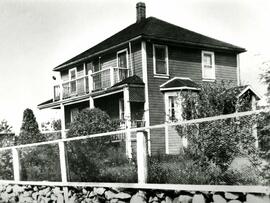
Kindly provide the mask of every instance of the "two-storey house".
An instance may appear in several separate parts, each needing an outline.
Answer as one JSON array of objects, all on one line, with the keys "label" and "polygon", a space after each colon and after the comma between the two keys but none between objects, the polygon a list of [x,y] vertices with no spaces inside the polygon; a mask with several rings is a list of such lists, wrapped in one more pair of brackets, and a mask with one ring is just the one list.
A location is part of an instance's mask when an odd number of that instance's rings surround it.
[{"label": "two-storey house", "polygon": [[[147,126],[161,124],[175,117],[181,117],[176,109],[179,102],[174,101],[178,92],[185,90],[199,91],[197,84],[206,81],[230,80],[235,84],[239,84],[239,54],[246,51],[245,49],[228,43],[217,40],[152,17],[146,18],[145,3],[138,3],[136,7],[137,15],[137,21],[129,26],[93,47],[52,69],[60,74],[61,78],[58,84],[53,87],[54,98],[38,105],[38,109],[61,109],[64,120],[64,128],[68,128],[73,119],[75,114],[83,109],[97,107],[107,112],[112,119],[122,119],[124,128],[130,128],[143,125]],[[149,148],[152,153],[158,152],[177,153],[180,145],[179,136],[173,135],[169,137],[168,129],[149,131]]]}]

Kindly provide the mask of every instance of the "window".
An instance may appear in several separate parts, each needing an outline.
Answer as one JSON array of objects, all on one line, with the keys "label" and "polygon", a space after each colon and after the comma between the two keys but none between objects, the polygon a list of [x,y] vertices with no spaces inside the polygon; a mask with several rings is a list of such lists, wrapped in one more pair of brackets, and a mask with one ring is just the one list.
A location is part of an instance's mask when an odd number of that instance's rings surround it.
[{"label": "window", "polygon": [[128,68],[128,59],[127,50],[122,50],[121,52],[120,50],[117,54],[117,66],[123,68]]},{"label": "window", "polygon": [[74,108],[70,110],[70,117],[72,123],[79,112],[79,109],[78,108]]},{"label": "window", "polygon": [[165,105],[166,121],[177,121],[182,120],[182,97],[178,91],[169,91],[164,93]]},{"label": "window", "polygon": [[168,50],[167,46],[163,45],[153,45],[153,51],[154,75],[159,76],[167,76],[169,75],[168,60]]},{"label": "window", "polygon": [[77,73],[76,68],[72,68],[74,69],[70,69],[69,71],[70,87],[70,91],[71,95],[72,93],[76,93],[77,89],[76,79],[77,77]]},{"label": "window", "polygon": [[214,52],[210,52],[202,51],[202,78],[208,80],[214,80],[215,78],[215,65]]},{"label": "window", "polygon": [[119,101],[119,118],[120,120],[124,120],[124,101],[125,100],[121,99]]},{"label": "window", "polygon": [[168,97],[169,99],[169,110],[168,108],[169,118],[172,122],[173,121],[176,119],[175,112],[176,102],[175,104],[176,100],[176,96],[170,96]]}]

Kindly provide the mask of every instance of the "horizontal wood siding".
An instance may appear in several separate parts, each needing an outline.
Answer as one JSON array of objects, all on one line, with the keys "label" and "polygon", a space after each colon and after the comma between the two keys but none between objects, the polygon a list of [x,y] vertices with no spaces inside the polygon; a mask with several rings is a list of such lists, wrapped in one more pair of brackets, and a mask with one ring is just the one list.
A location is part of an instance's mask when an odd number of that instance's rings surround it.
[{"label": "horizontal wood siding", "polygon": [[[202,78],[201,49],[188,48],[172,46],[168,46],[169,70],[169,78],[162,78],[154,77],[153,70],[153,56],[152,43],[147,43],[147,65],[148,83],[149,99],[149,103],[150,125],[160,124],[165,122],[165,111],[164,96],[160,89],[160,85],[174,77],[187,77],[191,78],[195,82],[200,83],[202,82]],[[236,55],[228,53],[215,52],[216,70],[216,78],[218,81],[223,80],[230,80],[236,83],[237,79],[236,64]],[[155,153],[164,149],[165,149],[165,137],[164,130],[160,131],[159,130],[153,131],[151,129],[151,148],[153,153]],[[177,146],[172,148],[172,150],[176,150]],[[171,138],[174,139],[175,137]]]},{"label": "horizontal wood siding", "polygon": [[219,81],[223,80],[227,80],[231,81],[234,85],[237,85],[237,58],[236,54],[232,54],[226,53],[215,52],[215,56],[216,72],[216,79]]},{"label": "horizontal wood siding", "polygon": [[[160,85],[167,81],[167,79],[161,78],[154,78],[153,71],[153,57],[152,44],[148,43],[146,43],[147,61],[147,69],[148,83],[149,105],[149,109],[150,125],[152,125],[161,124],[165,122],[165,108],[163,93],[159,90]],[[150,130],[151,147],[151,151],[153,154],[158,153],[165,153],[165,132],[164,128],[162,129],[156,129]]]},{"label": "horizontal wood siding", "polygon": [[68,81],[69,79],[69,74],[68,70],[63,70],[63,72],[62,70],[60,74],[61,76],[61,80],[64,81]]},{"label": "horizontal wood siding", "polygon": [[77,67],[77,78],[82,77],[85,75],[84,70],[84,69],[83,65],[81,65]]},{"label": "horizontal wood siding", "polygon": [[181,151],[182,146],[183,146],[181,137],[180,136],[176,130],[175,127],[171,126],[169,126],[168,129],[168,144],[169,150],[168,148],[169,154],[179,154]]},{"label": "horizontal wood siding", "polygon": [[196,49],[182,48],[169,46],[168,48],[169,66],[169,70],[170,78],[177,77],[188,77],[192,79],[193,81],[197,82],[201,82],[202,78],[201,57],[201,51]]},{"label": "horizontal wood siding", "polygon": [[102,69],[112,66],[116,67],[117,66],[116,53],[110,53],[110,54],[102,56],[100,60],[100,61],[102,65]]},{"label": "horizontal wood siding", "polygon": [[133,63],[134,75],[136,75],[140,77],[141,78],[143,78],[142,73],[142,58],[141,47],[141,43],[135,43],[137,44],[132,44],[132,57]]}]

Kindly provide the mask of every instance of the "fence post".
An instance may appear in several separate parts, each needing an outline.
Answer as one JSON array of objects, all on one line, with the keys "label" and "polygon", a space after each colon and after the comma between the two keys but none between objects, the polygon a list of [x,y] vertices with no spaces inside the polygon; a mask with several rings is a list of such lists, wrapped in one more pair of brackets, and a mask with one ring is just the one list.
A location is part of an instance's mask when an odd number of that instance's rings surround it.
[{"label": "fence post", "polygon": [[[59,150],[60,165],[61,171],[61,179],[63,183],[67,183],[68,182],[67,175],[66,155],[65,145],[64,141],[60,141],[58,142]],[[61,128],[62,126],[61,135],[61,139],[66,138],[65,125],[64,109],[64,105],[62,103],[61,105]],[[69,202],[68,195],[68,187],[63,187],[64,195],[65,202]]]},{"label": "fence post", "polygon": [[16,148],[12,148],[12,153],[13,163],[13,167],[14,181],[20,181],[20,167],[19,154],[17,149]]},{"label": "fence post", "polygon": [[137,163],[138,179],[138,183],[147,183],[148,169],[148,163],[147,159],[148,155],[147,142],[147,132],[145,131],[138,131],[136,135],[137,135]]}]

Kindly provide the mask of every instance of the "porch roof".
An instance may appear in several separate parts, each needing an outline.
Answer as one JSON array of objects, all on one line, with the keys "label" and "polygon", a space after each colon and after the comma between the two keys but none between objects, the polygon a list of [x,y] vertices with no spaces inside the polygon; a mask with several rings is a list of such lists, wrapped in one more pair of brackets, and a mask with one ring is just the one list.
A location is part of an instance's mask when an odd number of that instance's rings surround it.
[{"label": "porch roof", "polygon": [[161,91],[180,90],[186,89],[189,90],[199,90],[199,85],[192,81],[190,78],[174,77],[161,85],[160,88]]},{"label": "porch roof", "polygon": [[128,77],[123,80],[119,82],[112,86],[115,87],[120,86],[126,84],[133,84],[140,85],[144,85],[144,83],[140,77],[136,75],[135,75]]}]

